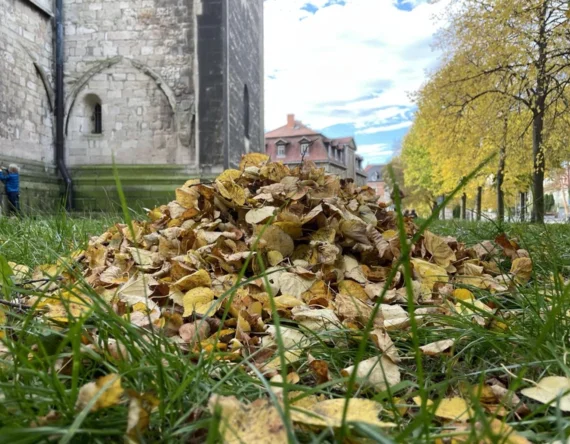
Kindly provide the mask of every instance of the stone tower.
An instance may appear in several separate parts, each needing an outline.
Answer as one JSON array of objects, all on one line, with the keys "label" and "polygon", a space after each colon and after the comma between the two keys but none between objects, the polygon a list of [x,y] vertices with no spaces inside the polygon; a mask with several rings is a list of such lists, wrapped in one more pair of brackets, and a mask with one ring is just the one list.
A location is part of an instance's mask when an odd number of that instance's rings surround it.
[{"label": "stone tower", "polygon": [[263,151],[263,0],[52,0],[11,0],[0,0],[0,72],[8,74],[0,76],[0,162],[21,165],[23,205],[31,208],[52,209],[63,196],[70,195],[73,208],[79,210],[106,210],[116,198],[113,161],[117,167],[129,204],[147,207],[170,199],[175,187],[192,177],[210,177],[223,169],[236,164],[245,151]]}]

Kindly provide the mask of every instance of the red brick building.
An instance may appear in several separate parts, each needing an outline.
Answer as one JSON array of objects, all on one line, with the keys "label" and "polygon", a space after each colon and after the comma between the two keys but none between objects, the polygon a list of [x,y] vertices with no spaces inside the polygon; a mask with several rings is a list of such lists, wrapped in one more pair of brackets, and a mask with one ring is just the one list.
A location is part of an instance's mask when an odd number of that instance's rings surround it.
[{"label": "red brick building", "polygon": [[287,165],[293,165],[300,164],[303,159],[312,161],[320,167],[324,167],[326,171],[344,178],[353,178],[357,184],[362,185],[366,184],[366,174],[363,169],[363,158],[357,154],[357,147],[353,137],[331,139],[322,134],[315,131],[304,125],[299,121],[295,120],[295,116],[292,114],[287,116],[287,124],[265,134],[265,142],[266,152],[274,160],[281,161]]}]

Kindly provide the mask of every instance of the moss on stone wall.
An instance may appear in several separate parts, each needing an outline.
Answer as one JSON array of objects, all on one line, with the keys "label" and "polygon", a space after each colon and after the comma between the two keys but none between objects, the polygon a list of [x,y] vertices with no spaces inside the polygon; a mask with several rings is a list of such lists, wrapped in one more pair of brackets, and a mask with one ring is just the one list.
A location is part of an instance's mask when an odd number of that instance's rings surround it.
[{"label": "moss on stone wall", "polygon": [[[175,189],[181,186],[189,179],[198,175],[196,174],[189,174],[185,168],[177,165],[119,165],[117,169],[122,189],[125,195],[128,206],[136,210],[144,208],[153,208],[158,205],[165,204],[173,200]],[[120,202],[112,165],[93,165],[83,167],[77,167],[72,169],[74,197],[74,210],[79,211],[120,211]]]}]

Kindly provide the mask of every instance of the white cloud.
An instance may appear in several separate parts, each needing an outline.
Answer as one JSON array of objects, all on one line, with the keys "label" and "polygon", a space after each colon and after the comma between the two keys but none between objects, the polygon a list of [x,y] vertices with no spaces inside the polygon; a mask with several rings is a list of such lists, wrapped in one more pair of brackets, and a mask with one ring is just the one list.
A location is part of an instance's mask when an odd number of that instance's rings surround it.
[{"label": "white cloud", "polygon": [[[428,47],[438,26],[431,17],[445,9],[449,0],[445,0],[432,4],[411,0],[413,4],[420,3],[411,11],[401,11],[395,7],[392,0],[347,0],[345,5],[338,4],[325,7],[329,0],[265,0],[266,113],[265,128],[272,129],[285,124],[285,114],[293,112],[306,123],[318,129],[336,124],[353,123],[358,129],[387,124],[387,119],[398,117],[409,121],[409,115],[404,114],[413,107],[408,94],[421,86],[425,79],[425,71],[434,65],[438,55]],[[300,9],[308,2],[320,9],[314,14]]]},{"label": "white cloud", "polygon": [[378,143],[380,144],[364,144],[358,146],[358,153],[362,155],[368,155],[385,156],[389,155],[393,153],[393,149],[389,148],[389,144]]},{"label": "white cloud", "polygon": [[382,126],[377,126],[357,131],[357,134],[361,135],[370,134],[375,134],[383,132],[387,132],[401,129],[406,128],[412,125],[412,121],[408,120],[403,122]]},{"label": "white cloud", "polygon": [[365,159],[368,164],[383,163],[387,161],[393,154],[394,150],[389,148],[389,144],[384,144],[381,143],[377,144],[366,144],[358,146],[358,154],[362,155]]}]

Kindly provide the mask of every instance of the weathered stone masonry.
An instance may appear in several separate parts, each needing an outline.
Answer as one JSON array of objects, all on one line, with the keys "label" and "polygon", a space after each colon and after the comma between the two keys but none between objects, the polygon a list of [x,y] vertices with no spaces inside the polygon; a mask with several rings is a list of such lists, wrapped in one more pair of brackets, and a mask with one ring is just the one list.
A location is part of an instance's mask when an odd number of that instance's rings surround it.
[{"label": "weathered stone masonry", "polygon": [[[262,150],[263,74],[262,30],[263,0],[64,0],[65,58],[65,160],[72,172],[75,208],[80,209],[107,209],[116,194],[112,168],[113,157],[119,168],[124,189],[130,202],[148,206],[168,199],[175,186],[190,177],[207,176],[238,162],[242,152]],[[54,174],[53,63],[53,13],[47,0],[0,0],[0,52],[0,68],[10,76],[0,76],[0,161],[14,161],[23,165],[22,174],[33,171],[38,181],[50,184],[50,198],[43,201],[53,203],[58,193]],[[38,163],[45,166],[42,174],[38,174]],[[43,187],[35,187],[35,194]]]}]

